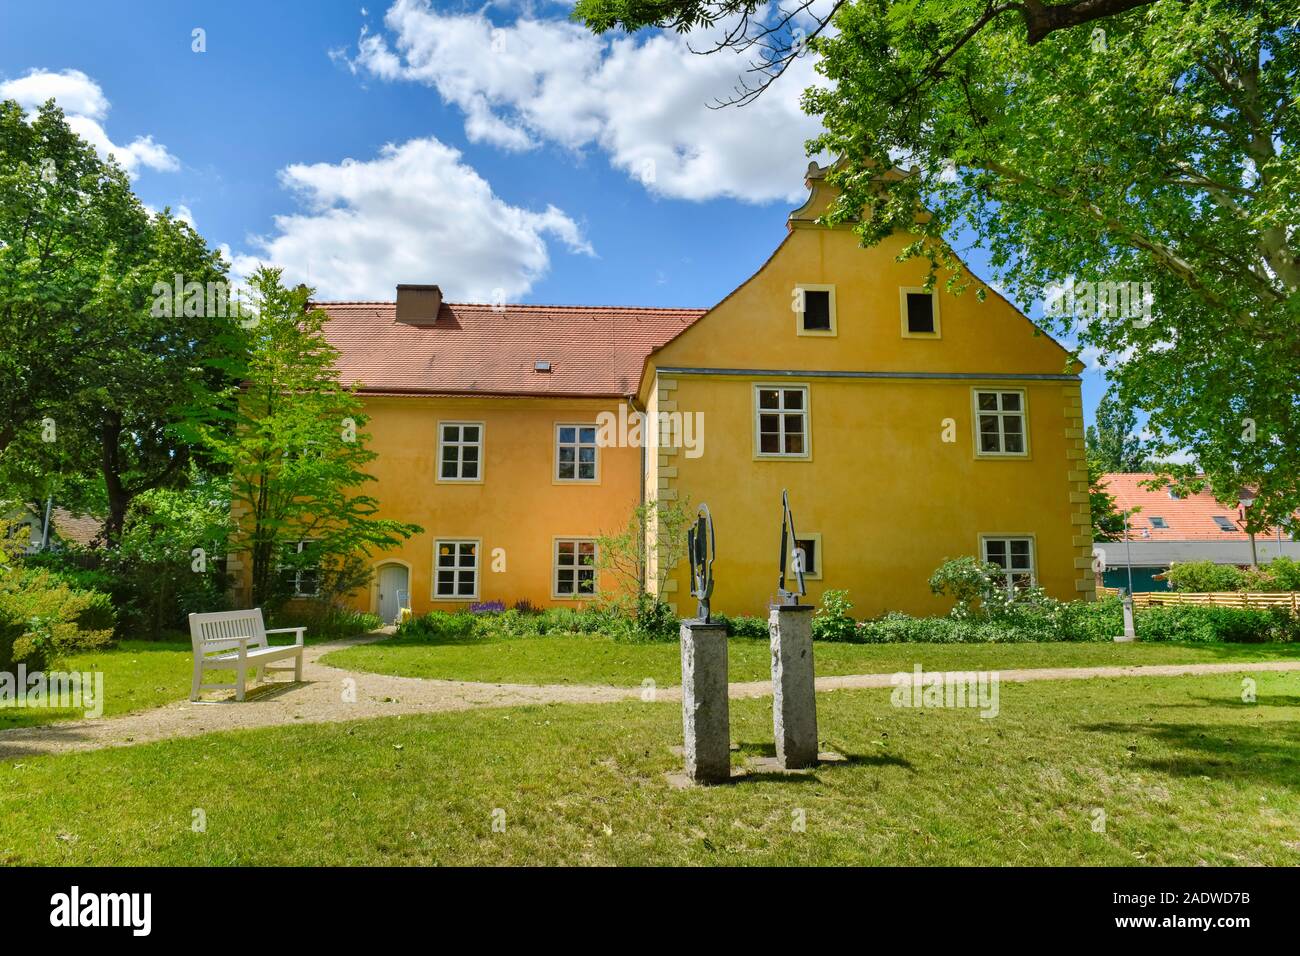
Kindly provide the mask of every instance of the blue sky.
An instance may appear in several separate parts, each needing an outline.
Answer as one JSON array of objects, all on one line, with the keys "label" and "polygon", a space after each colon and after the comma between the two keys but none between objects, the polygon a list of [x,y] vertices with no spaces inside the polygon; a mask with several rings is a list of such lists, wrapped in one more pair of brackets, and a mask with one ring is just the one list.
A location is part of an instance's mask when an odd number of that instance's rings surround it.
[{"label": "blue sky", "polygon": [[[784,235],[784,215],[802,200],[803,140],[816,129],[798,108],[798,92],[812,77],[806,62],[750,109],[713,111],[704,104],[728,93],[739,63],[693,55],[671,34],[597,40],[567,21],[568,5],[545,2],[484,7],[434,0],[247,2],[71,2],[0,7],[0,93],[40,98],[52,91],[86,136],[127,164],[142,200],[154,207],[184,208],[210,243],[226,248],[238,271],[268,259],[330,298],[390,298],[395,282],[439,282],[452,299],[707,307],[753,273]],[[1098,371],[1084,374],[1088,418],[1105,385]],[[969,265],[985,280],[993,278],[979,249],[962,249]],[[201,30],[205,52],[194,52],[195,30]]]}]

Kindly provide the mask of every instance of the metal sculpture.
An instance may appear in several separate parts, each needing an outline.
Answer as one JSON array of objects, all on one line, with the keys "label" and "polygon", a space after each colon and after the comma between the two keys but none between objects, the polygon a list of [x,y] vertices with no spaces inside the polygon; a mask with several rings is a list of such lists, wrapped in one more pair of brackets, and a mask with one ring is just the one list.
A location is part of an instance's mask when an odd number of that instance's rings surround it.
[{"label": "metal sculpture", "polygon": [[692,581],[691,596],[697,598],[697,619],[704,623],[710,623],[710,601],[714,586],[712,567],[716,554],[716,540],[711,515],[706,504],[701,503],[698,510],[696,523],[687,532],[688,555],[691,563]]},{"label": "metal sculpture", "polygon": [[[792,512],[789,503],[787,491],[783,489],[782,497],[783,503],[780,556],[780,573],[777,594],[777,606],[792,607],[799,607],[799,599],[806,594],[804,579],[805,557],[803,550],[797,546],[797,540]],[[793,543],[793,572],[797,581],[797,590],[786,590],[787,556]]]}]

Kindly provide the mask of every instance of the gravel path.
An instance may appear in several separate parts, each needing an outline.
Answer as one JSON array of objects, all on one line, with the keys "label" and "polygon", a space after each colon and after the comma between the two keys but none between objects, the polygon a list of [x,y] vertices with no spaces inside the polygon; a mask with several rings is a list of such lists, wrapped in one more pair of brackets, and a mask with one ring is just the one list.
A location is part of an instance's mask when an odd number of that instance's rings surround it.
[{"label": "gravel path", "polygon": [[[397,677],[344,670],[321,664],[318,659],[330,651],[382,639],[384,633],[309,646],[304,653],[303,684],[285,683],[283,677],[250,690],[245,703],[235,703],[227,692],[223,699],[193,703],[185,701],[130,715],[0,731],[0,760],[138,744],[223,731],[304,723],[328,723],[389,716],[547,703],[603,703],[642,699],[641,687],[560,685],[495,684]],[[1300,670],[1300,660],[1274,662],[1005,670],[998,672],[1003,682],[1190,675]],[[820,677],[816,683],[819,691],[891,687],[892,673]],[[771,695],[770,681],[731,684],[731,698],[753,698]],[[657,701],[680,701],[680,688],[660,688],[654,696]]]}]

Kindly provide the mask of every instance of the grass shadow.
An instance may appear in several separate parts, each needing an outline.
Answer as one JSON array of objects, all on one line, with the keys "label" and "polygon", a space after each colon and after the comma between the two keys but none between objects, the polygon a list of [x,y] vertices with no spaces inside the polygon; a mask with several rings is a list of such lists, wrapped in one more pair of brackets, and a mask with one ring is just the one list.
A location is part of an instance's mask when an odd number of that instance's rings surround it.
[{"label": "grass shadow", "polygon": [[[1167,775],[1186,778],[1205,777],[1227,781],[1267,785],[1300,791],[1300,725],[1274,722],[1261,726],[1237,723],[1140,723],[1108,722],[1078,725],[1074,729],[1084,732],[1116,735],[1137,743],[1127,744],[1134,755],[1134,765]],[[1144,757],[1142,743],[1144,739],[1161,750],[1174,750],[1171,756]]]}]

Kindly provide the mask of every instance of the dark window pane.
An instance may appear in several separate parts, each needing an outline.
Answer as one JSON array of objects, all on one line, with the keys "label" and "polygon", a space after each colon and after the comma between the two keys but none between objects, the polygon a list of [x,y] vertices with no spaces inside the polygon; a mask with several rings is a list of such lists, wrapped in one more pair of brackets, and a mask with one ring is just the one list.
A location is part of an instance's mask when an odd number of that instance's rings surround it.
[{"label": "dark window pane", "polygon": [[1009,434],[1005,436],[1005,446],[1004,450],[1009,453],[1020,453],[1024,451],[1023,435],[1015,434]]},{"label": "dark window pane", "polygon": [[784,430],[788,433],[802,433],[803,429],[803,416],[799,414],[786,414],[784,417]]},{"label": "dark window pane", "polygon": [[778,432],[780,429],[780,419],[778,415],[772,414],[763,414],[759,416],[760,430],[763,434]]},{"label": "dark window pane", "polygon": [[449,595],[454,593],[453,587],[454,581],[454,572],[448,571],[439,571],[437,577],[437,593],[441,595]]},{"label": "dark window pane", "polygon": [[478,476],[478,462],[468,461],[463,464],[461,477],[468,479],[476,479]]},{"label": "dark window pane", "polygon": [[774,409],[779,407],[778,392],[773,389],[760,389],[759,394],[759,407],[765,409]]},{"label": "dark window pane", "polygon": [[784,408],[788,410],[797,410],[802,409],[804,405],[803,401],[804,395],[802,390],[794,389],[785,391],[784,396]]},{"label": "dark window pane", "polygon": [[579,463],[579,470],[578,475],[581,480],[594,480],[595,476],[595,466],[594,462],[584,462]]},{"label": "dark window pane", "polygon": [[475,590],[474,583],[474,576],[471,574],[462,574],[457,585],[457,592],[458,596],[472,596]]},{"label": "dark window pane", "polygon": [[1006,411],[1019,411],[1021,407],[1021,397],[1019,393],[1013,392],[1002,393],[1002,409]]},{"label": "dark window pane", "polygon": [[805,304],[805,310],[803,316],[803,326],[805,330],[818,331],[829,331],[831,327],[830,316],[830,292],[823,290],[805,290],[804,294]]},{"label": "dark window pane", "polygon": [[803,454],[804,450],[803,436],[800,434],[787,434],[785,442],[785,450],[787,454]]},{"label": "dark window pane", "polygon": [[910,333],[934,333],[933,296],[927,293],[919,293],[909,292],[906,297],[908,329]]},{"label": "dark window pane", "polygon": [[457,478],[457,466],[456,462],[453,458],[449,460],[444,458],[441,468],[441,477],[446,478]]},{"label": "dark window pane", "polygon": [[992,410],[997,410],[998,404],[996,393],[985,392],[977,393],[978,408],[983,411]]},{"label": "dark window pane", "polygon": [[780,453],[780,436],[772,433],[763,433],[760,437],[760,448],[761,452],[769,454]]},{"label": "dark window pane", "polygon": [[562,461],[559,466],[558,475],[560,479],[572,479],[575,475],[575,466],[572,461],[566,462]]},{"label": "dark window pane", "polygon": [[579,449],[579,461],[584,463],[595,461],[596,449],[593,447],[581,446]]},{"label": "dark window pane", "polygon": [[461,450],[462,460],[468,462],[472,461],[476,462],[478,460],[479,450],[477,446],[464,446]]},{"label": "dark window pane", "polygon": [[448,425],[443,427],[443,440],[449,442],[454,442],[458,440],[459,429],[458,426]]},{"label": "dark window pane", "polygon": [[594,577],[590,576],[588,572],[584,572],[579,576],[578,587],[579,593],[586,594],[594,593]]},{"label": "dark window pane", "polygon": [[465,426],[462,431],[462,440],[468,442],[477,442],[479,439],[479,426]]},{"label": "dark window pane", "polygon": [[557,580],[557,592],[563,594],[572,593],[574,585],[574,572],[571,570],[562,570],[558,571]]}]

